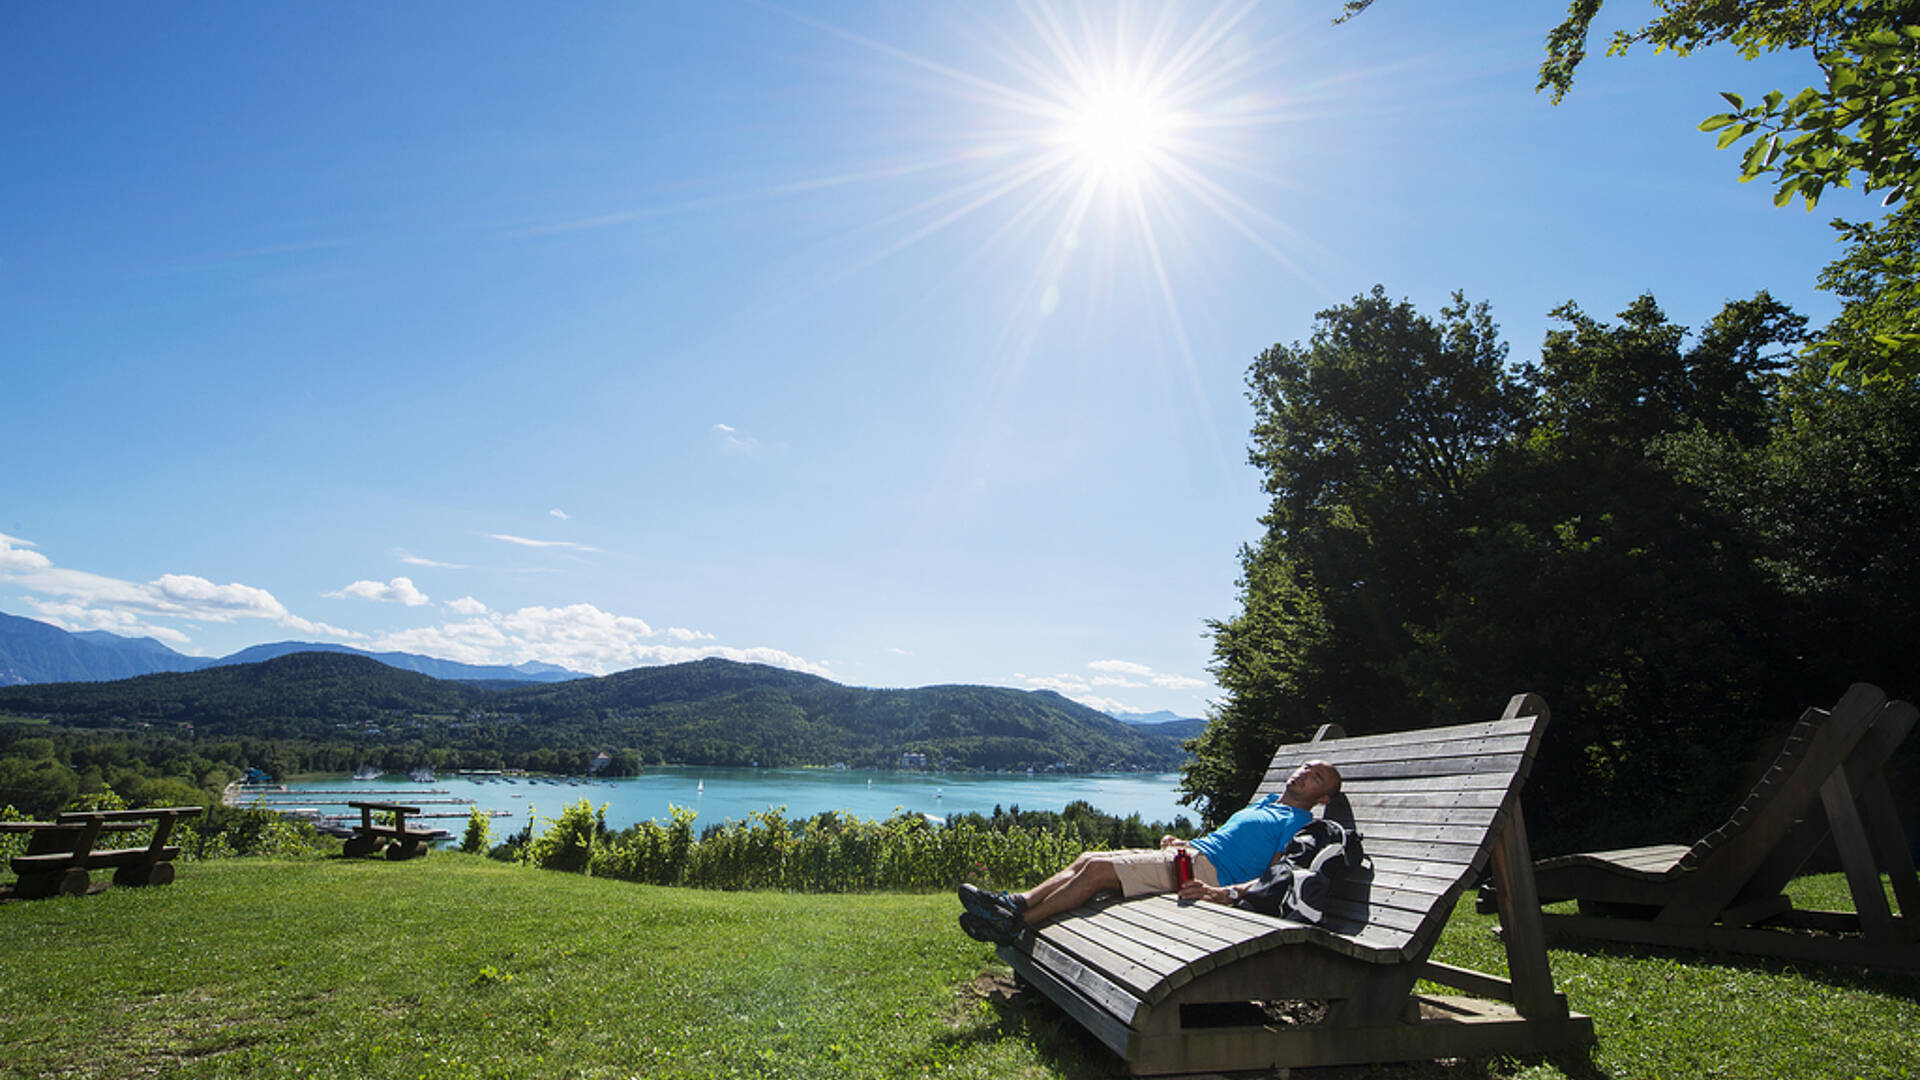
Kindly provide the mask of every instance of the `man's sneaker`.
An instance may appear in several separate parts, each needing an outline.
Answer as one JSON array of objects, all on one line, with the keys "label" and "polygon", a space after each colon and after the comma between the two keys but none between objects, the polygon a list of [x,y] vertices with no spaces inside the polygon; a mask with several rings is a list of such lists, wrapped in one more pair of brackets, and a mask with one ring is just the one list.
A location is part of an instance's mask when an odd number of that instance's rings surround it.
[{"label": "man's sneaker", "polygon": [[1001,943],[984,920],[969,911],[959,914],[958,920],[961,930],[968,936],[977,941],[997,944]]},{"label": "man's sneaker", "polygon": [[959,887],[959,897],[967,913],[975,917],[1000,941],[1011,940],[1023,927],[1022,914],[1011,900],[1003,894],[990,893],[970,884],[964,884]]}]

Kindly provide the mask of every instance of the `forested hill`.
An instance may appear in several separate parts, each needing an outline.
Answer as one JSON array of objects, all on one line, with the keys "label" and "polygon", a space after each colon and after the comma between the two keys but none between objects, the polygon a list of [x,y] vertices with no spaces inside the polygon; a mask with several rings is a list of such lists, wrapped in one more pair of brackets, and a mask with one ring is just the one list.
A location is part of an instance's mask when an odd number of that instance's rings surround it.
[{"label": "forested hill", "polygon": [[981,686],[939,686],[908,690],[869,690],[777,668],[712,659],[560,683],[497,689],[401,671],[360,656],[303,652],[255,664],[93,683],[46,684],[0,688],[0,712],[42,717],[70,726],[121,727],[138,724],[205,737],[263,738],[377,747],[402,743],[448,752],[438,759],[451,765],[527,764],[535,753],[574,768],[604,749],[625,765],[643,762],[779,766],[812,765],[894,766],[904,753],[925,754],[929,766],[968,768],[1175,769],[1186,756],[1175,738],[1133,728],[1051,692],[1029,692]]}]

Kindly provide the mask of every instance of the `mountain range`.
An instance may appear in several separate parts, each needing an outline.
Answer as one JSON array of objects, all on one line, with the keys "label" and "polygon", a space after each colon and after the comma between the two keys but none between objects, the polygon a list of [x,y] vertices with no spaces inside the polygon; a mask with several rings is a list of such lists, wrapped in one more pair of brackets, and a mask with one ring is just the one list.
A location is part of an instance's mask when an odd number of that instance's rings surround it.
[{"label": "mountain range", "polygon": [[104,631],[70,632],[49,624],[0,612],[0,686],[48,683],[108,681],[164,672],[189,672],[224,666],[253,663],[301,652],[334,652],[370,658],[386,665],[440,679],[526,683],[556,682],[587,676],[553,664],[528,661],[517,665],[473,665],[403,652],[371,652],[337,644],[293,641],[256,645],[217,659],[185,655],[150,637],[131,638]]},{"label": "mountain range", "polygon": [[[196,671],[216,667],[253,663],[302,652],[332,652],[369,658],[387,666],[436,678],[499,684],[548,683],[590,677],[560,666],[532,661],[514,665],[473,665],[405,652],[371,652],[337,644],[292,641],[255,645],[216,659],[185,655],[150,637],[131,638],[106,631],[70,632],[46,623],[0,612],[0,687],[44,683],[109,681],[156,673]],[[1197,735],[1206,722],[1162,710],[1149,713],[1110,711],[1105,715],[1128,725],[1153,729],[1155,733],[1183,740]]]},{"label": "mountain range", "polygon": [[600,748],[639,761],[718,765],[897,767],[917,754],[927,767],[973,769],[1172,770],[1186,759],[1177,737],[1153,727],[1129,726],[1053,692],[959,685],[888,691],[849,687],[809,674],[718,659],[632,669],[607,676],[518,685],[443,679],[398,669],[367,656],[309,650],[267,660],[119,679],[0,687],[0,714],[43,719],[61,728],[191,738],[200,745],[238,739],[295,742],[315,754],[338,745],[363,761],[381,746],[417,754],[436,747],[468,759],[520,765],[556,756],[578,769]]}]

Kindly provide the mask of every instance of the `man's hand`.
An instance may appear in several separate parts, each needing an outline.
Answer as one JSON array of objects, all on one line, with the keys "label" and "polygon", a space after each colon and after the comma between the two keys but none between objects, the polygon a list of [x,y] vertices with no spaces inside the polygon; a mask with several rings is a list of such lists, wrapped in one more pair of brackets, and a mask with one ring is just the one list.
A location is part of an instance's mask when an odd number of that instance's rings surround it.
[{"label": "man's hand", "polygon": [[1171,835],[1163,835],[1158,845],[1163,849],[1179,845],[1183,843],[1179,838]]},{"label": "man's hand", "polygon": [[1178,899],[1189,902],[1206,901],[1226,905],[1232,905],[1238,900],[1234,888],[1209,885],[1197,879],[1193,879],[1182,884],[1178,891]]}]

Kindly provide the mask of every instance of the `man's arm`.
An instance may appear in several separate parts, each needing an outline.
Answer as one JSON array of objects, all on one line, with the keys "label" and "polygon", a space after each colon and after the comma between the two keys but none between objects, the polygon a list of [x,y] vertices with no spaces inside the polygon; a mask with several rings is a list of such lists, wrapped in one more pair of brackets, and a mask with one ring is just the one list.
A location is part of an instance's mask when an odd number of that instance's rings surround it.
[{"label": "man's arm", "polygon": [[1218,886],[1209,885],[1197,879],[1193,879],[1181,885],[1178,892],[1179,899],[1186,901],[1206,901],[1231,906],[1238,902],[1243,892],[1256,882],[1246,882],[1238,885]]}]

